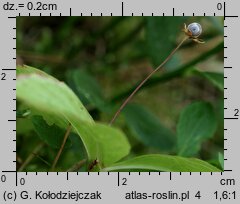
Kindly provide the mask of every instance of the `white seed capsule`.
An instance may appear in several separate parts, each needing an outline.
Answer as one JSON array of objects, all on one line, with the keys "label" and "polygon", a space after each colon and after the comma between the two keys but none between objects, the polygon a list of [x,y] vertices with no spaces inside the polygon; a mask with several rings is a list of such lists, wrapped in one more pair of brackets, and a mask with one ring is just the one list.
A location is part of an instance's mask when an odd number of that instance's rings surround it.
[{"label": "white seed capsule", "polygon": [[191,33],[192,37],[196,37],[200,36],[202,32],[202,28],[200,24],[198,23],[192,23],[188,25],[187,30]]}]

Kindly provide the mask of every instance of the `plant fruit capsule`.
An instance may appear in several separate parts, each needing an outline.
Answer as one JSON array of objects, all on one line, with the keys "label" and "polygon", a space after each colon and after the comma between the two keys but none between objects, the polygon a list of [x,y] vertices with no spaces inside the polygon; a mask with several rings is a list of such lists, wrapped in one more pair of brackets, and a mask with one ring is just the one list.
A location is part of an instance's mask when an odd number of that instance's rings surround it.
[{"label": "plant fruit capsule", "polygon": [[188,25],[187,30],[191,33],[192,37],[196,37],[200,36],[202,32],[202,28],[200,24],[198,23],[192,23]]}]

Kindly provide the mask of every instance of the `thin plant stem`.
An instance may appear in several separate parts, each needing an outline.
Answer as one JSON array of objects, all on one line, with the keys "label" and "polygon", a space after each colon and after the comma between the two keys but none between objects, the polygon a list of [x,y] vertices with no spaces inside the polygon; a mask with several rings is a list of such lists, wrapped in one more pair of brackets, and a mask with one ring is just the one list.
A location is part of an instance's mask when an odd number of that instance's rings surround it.
[{"label": "thin plant stem", "polygon": [[167,63],[175,53],[187,39],[189,39],[188,35],[187,37],[186,35],[183,39],[178,45],[169,55],[162,63],[147,76],[134,90],[123,103],[117,111],[111,120],[109,124],[110,125],[112,125],[116,119],[123,109],[128,103],[137,92],[149,78]]},{"label": "thin plant stem", "polygon": [[63,141],[59,150],[55,158],[51,168],[51,171],[54,171],[56,165],[58,161],[63,150],[68,137],[70,133],[72,128],[71,124],[69,124],[67,128],[66,133],[65,133]]},{"label": "thin plant stem", "polygon": [[40,155],[33,153],[32,154],[34,155],[44,163],[48,166],[51,167],[51,164],[40,156]]},{"label": "thin plant stem", "polygon": [[44,145],[44,143],[39,143],[41,144],[38,144],[27,158],[23,163],[18,170],[18,172],[20,172],[24,170],[26,166],[30,163],[37,153],[41,150]]},{"label": "thin plant stem", "polygon": [[84,159],[82,160],[81,160],[73,165],[72,167],[67,170],[67,172],[74,172],[81,168],[86,162],[88,160]]},{"label": "thin plant stem", "polygon": [[[192,69],[194,65],[195,65],[198,63],[208,59],[214,55],[220,52],[223,48],[223,42],[221,42],[208,51],[198,56],[192,60],[188,62],[183,65],[176,67],[175,71],[172,71],[160,76],[153,79],[152,78],[148,80],[148,82],[143,85],[142,88],[143,89],[144,87],[147,88],[151,87],[157,84],[167,82],[165,81],[171,80],[179,76],[181,76],[187,71]],[[131,94],[134,89],[135,88],[130,88],[130,89],[123,92],[113,97],[110,101],[114,103],[125,98],[130,94]],[[134,87],[136,87],[135,84]]]}]

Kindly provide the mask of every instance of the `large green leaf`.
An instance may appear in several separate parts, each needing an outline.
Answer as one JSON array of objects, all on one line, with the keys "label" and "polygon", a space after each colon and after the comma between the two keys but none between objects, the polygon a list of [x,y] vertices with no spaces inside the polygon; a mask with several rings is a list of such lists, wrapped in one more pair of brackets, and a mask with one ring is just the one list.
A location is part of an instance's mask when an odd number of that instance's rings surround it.
[{"label": "large green leaf", "polygon": [[98,108],[102,110],[106,110],[106,103],[101,90],[100,86],[96,80],[89,74],[86,71],[78,69],[72,71],[72,70],[68,72],[68,81],[71,86],[76,92],[79,97],[84,104],[93,106]]},{"label": "large green leaf", "polygon": [[[157,66],[170,54],[176,43],[176,40],[181,33],[181,29],[183,28],[184,18],[174,17],[146,17],[146,44],[147,52],[153,64],[153,66]],[[170,60],[168,64],[169,64],[174,61]]]},{"label": "large green leaf", "polygon": [[196,102],[187,106],[181,113],[179,121],[177,126],[178,148],[178,155],[185,156],[192,156],[196,154],[198,152],[203,141],[212,137],[215,133],[217,124],[215,114],[212,107],[209,103],[203,102]]},{"label": "large green leaf", "polygon": [[49,75],[46,73],[40,70],[30,66],[25,65],[23,66],[17,66],[16,71],[17,76],[21,74],[26,74],[24,75],[33,74],[37,74],[41,76],[48,77],[52,78],[53,79],[55,78],[53,77],[50,75]]},{"label": "large green leaf", "polygon": [[[40,116],[34,116],[31,118],[34,128],[34,129],[41,140],[43,141],[51,147],[54,148],[60,148],[66,131],[53,124],[51,126],[46,123],[44,119]],[[68,138],[64,147],[67,148],[71,146],[71,142]]]},{"label": "large green leaf", "polygon": [[162,171],[179,172],[217,172],[222,171],[217,168],[206,162],[198,159],[192,158],[183,158],[185,157],[166,155],[155,154],[151,155],[145,155],[130,159],[122,162],[116,163],[102,170],[105,171],[111,171],[136,170]]},{"label": "large green leaf", "polygon": [[[64,83],[50,77],[46,77],[42,75],[34,74],[19,74],[17,78],[17,99],[23,102],[28,106],[39,114],[40,113],[45,118],[51,119],[53,123],[55,123],[61,127],[65,127],[69,123],[73,126],[73,130],[81,137],[90,161],[97,159],[104,165],[117,161],[128,154],[130,149],[126,136],[113,128],[103,125],[96,124],[78,98]],[[118,152],[113,154],[113,149]]]},{"label": "large green leaf", "polygon": [[162,125],[158,117],[142,106],[134,104],[130,104],[125,107],[124,113],[126,122],[129,127],[133,132],[136,138],[141,141],[145,145],[153,147],[163,151],[170,151],[174,149],[176,139],[173,133],[168,129]]},{"label": "large green leaf", "polygon": [[103,161],[103,166],[107,166],[115,162],[128,155],[130,151],[130,145],[127,139],[123,133],[123,132],[115,128],[105,125],[96,123],[93,129],[92,130],[98,144],[100,148],[99,148],[101,152],[99,157],[100,161]]},{"label": "large green leaf", "polygon": [[72,91],[72,90],[68,88],[66,84],[55,79],[48,77],[42,75],[32,74],[30,75],[18,75],[17,82],[17,98],[26,102],[27,104],[30,103],[35,106],[37,110],[58,116],[60,116],[63,118],[69,117],[77,119],[88,122],[93,123],[93,119],[92,118],[76,95]]},{"label": "large green leaf", "polygon": [[93,124],[93,120],[85,108],[81,103],[76,95],[63,83],[51,78],[33,74],[30,75],[18,75],[17,80],[17,99],[23,102],[35,111],[35,110],[39,112],[44,117],[51,118],[52,122],[55,123],[63,128],[66,127],[67,123],[71,123],[72,125],[81,137],[85,146],[87,152],[90,159],[94,159],[97,157],[96,144],[95,140],[86,134],[89,133],[88,129],[84,125],[80,125],[81,121],[86,122]]},{"label": "large green leaf", "polygon": [[84,122],[78,122],[73,120],[71,122],[74,127],[79,135],[84,138],[83,143],[85,142],[86,143],[88,148],[85,149],[92,154],[90,156],[91,160],[99,159],[101,165],[103,166],[107,166],[115,162],[128,155],[130,151],[130,145],[125,135],[120,131],[119,130],[109,126],[97,123],[93,124],[91,124]]}]

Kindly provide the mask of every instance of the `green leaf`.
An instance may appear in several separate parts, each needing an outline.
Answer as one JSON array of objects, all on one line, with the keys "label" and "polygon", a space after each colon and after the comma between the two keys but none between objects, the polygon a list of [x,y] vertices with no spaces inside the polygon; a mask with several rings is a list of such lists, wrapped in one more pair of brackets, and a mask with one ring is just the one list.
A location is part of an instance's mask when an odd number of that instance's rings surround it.
[{"label": "green leaf", "polygon": [[[66,129],[66,128],[69,123],[73,126],[73,130],[80,136],[86,149],[88,156],[90,162],[98,158],[103,165],[119,160],[128,154],[130,147],[125,135],[110,127],[94,123],[92,118],[76,95],[63,83],[52,77],[46,77],[42,75],[34,74],[19,74],[17,78],[17,99],[24,103],[38,113],[49,120],[62,128]],[[111,152],[114,149],[119,152],[115,153]],[[105,155],[110,155],[109,158]]]},{"label": "green leaf", "polygon": [[85,146],[91,162],[96,159],[100,161],[101,166],[106,166],[111,164],[121,159],[129,154],[130,150],[130,145],[125,135],[119,130],[115,128],[102,124],[96,123],[92,124],[84,122],[80,122],[73,120],[71,122],[76,131],[82,139]]},{"label": "green leaf", "polygon": [[[181,34],[181,28],[183,28],[184,18],[174,17],[146,17],[146,42],[147,52],[153,64],[153,66],[158,66],[171,52],[175,45],[178,35]],[[173,62],[171,59],[170,63]]]},{"label": "green leaf", "polygon": [[204,141],[212,137],[215,133],[217,124],[215,115],[212,107],[209,103],[203,102],[196,102],[187,106],[181,113],[179,121],[177,126],[178,150],[178,155],[185,156],[190,156],[194,155],[198,152],[203,141]]},{"label": "green leaf", "polygon": [[224,157],[222,153],[219,153],[218,156],[218,160],[220,165],[223,170],[224,168]]},{"label": "green leaf", "polygon": [[134,104],[128,104],[123,112],[124,113],[126,122],[129,127],[133,132],[135,137],[144,144],[148,146],[153,147],[162,151],[172,151],[175,145],[175,139],[176,139],[173,133],[168,129],[162,125],[158,117],[142,106]]},{"label": "green leaf", "polygon": [[36,107],[37,110],[58,116],[61,116],[61,118],[66,119],[66,117],[69,117],[88,122],[93,123],[93,119],[92,118],[76,95],[72,91],[72,90],[67,87],[66,84],[55,79],[48,77],[32,74],[30,75],[18,75],[17,82],[17,99],[21,100],[27,104],[31,104],[32,106]]},{"label": "green leaf", "polygon": [[103,166],[107,166],[115,162],[116,162],[129,154],[130,150],[130,145],[126,137],[123,133],[123,132],[115,128],[113,128],[109,126],[101,124],[95,124],[93,129],[93,133],[100,148],[100,158],[99,156],[100,161],[103,161]]},{"label": "green leaf", "polygon": [[107,105],[103,96],[100,86],[96,80],[89,74],[86,71],[78,69],[77,70],[69,71],[67,77],[68,75],[68,79],[69,83],[76,92],[79,97],[80,97],[81,101],[85,102],[86,105],[90,105],[98,108],[101,110],[106,111],[106,105]]},{"label": "green leaf", "polygon": [[17,66],[16,71],[17,76],[21,74],[27,75],[32,74],[36,74],[41,76],[48,77],[54,79],[55,79],[55,78],[40,70],[30,66],[25,65],[23,66]]},{"label": "green leaf", "polygon": [[96,123],[92,124],[87,122],[72,120],[68,119],[74,128],[76,133],[80,136],[86,149],[90,162],[97,159],[100,162],[101,166],[106,166],[118,161],[129,154],[130,150],[130,145],[125,135],[119,130],[115,128],[102,124]]},{"label": "green leaf", "polygon": [[215,86],[220,90],[223,91],[224,89],[224,75],[223,73],[209,72],[198,72],[199,74],[207,79]]},{"label": "green leaf", "polygon": [[106,168],[102,170],[105,171],[111,171],[132,170],[145,170],[175,172],[217,172],[222,171],[217,168],[206,162],[198,159],[192,158],[186,158],[178,156],[164,155],[157,154],[153,154],[151,155],[145,155],[133,158],[126,161],[120,162]]},{"label": "green leaf", "polygon": [[[18,75],[17,80],[17,99],[23,102],[35,111],[35,110],[45,118],[51,119],[52,124],[54,123],[64,129],[68,128],[67,127],[68,123],[71,123],[76,130],[77,125],[79,126],[80,122],[83,121],[93,124],[93,120],[85,108],[74,93],[63,83],[49,77],[46,77],[34,74],[27,75],[23,75]],[[86,134],[89,131],[85,129],[84,125],[81,125],[78,129],[78,134],[80,135],[90,159],[97,158],[96,145],[94,140]]]},{"label": "green leaf", "polygon": [[[55,125],[49,126],[41,116],[33,116],[32,119],[31,117],[34,128],[34,129],[41,140],[43,141],[51,147],[57,149],[59,149],[61,146],[66,130],[64,130]],[[67,148],[71,146],[71,142],[68,138],[64,147],[65,148]]]}]

